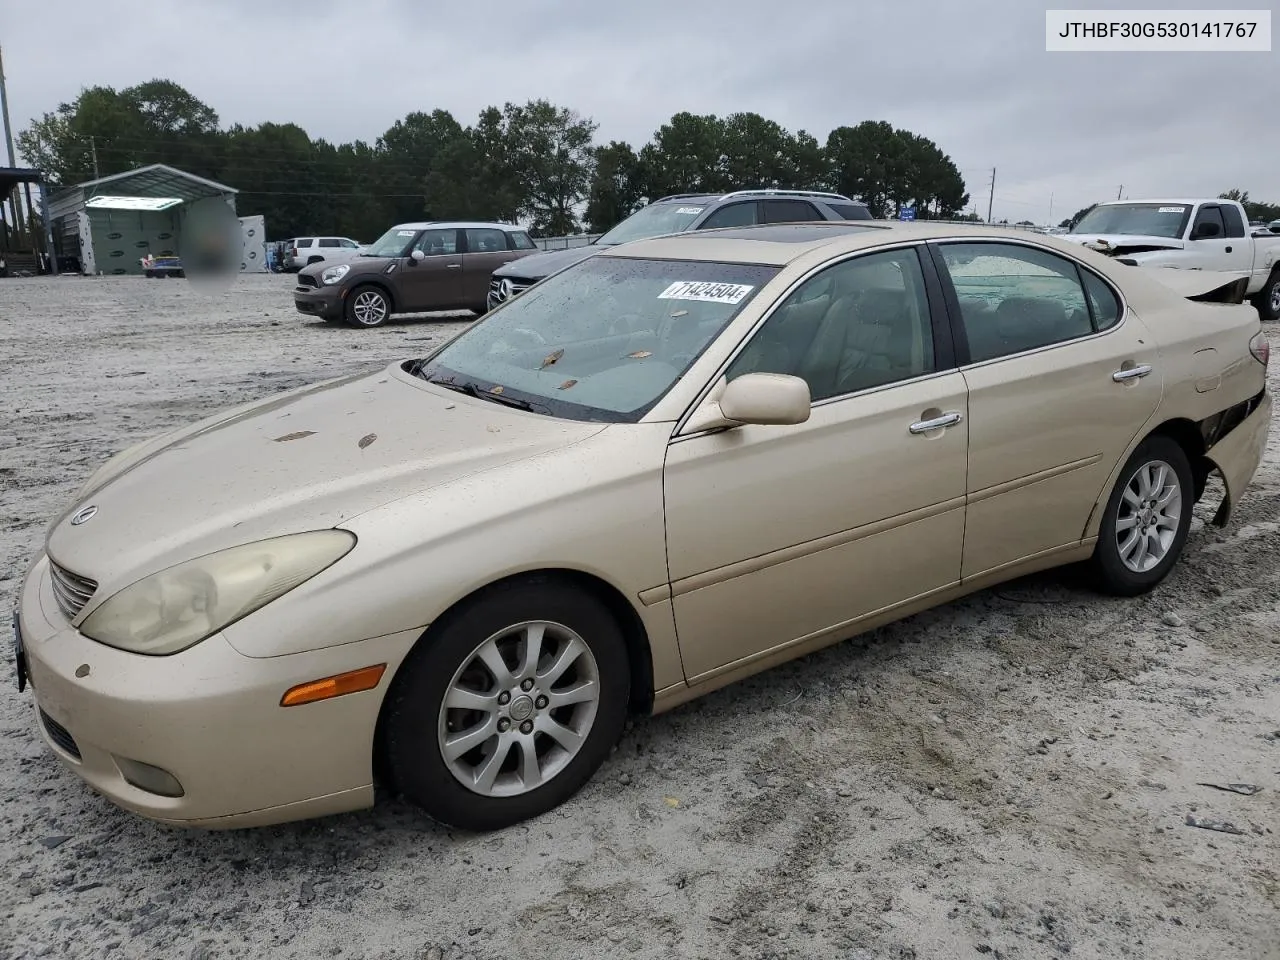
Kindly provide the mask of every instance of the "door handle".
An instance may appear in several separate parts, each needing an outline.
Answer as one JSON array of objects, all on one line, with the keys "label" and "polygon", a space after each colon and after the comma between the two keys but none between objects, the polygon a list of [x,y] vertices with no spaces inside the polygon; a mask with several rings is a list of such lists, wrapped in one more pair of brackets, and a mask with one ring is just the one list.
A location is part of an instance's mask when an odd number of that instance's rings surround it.
[{"label": "door handle", "polygon": [[1149,365],[1144,364],[1125,369],[1125,368],[1116,371],[1111,375],[1114,382],[1123,382],[1144,377],[1151,373],[1153,368]]},{"label": "door handle", "polygon": [[446,264],[446,269],[461,269],[463,265],[459,264]]},{"label": "door handle", "polygon": [[961,413],[953,411],[932,419],[915,422],[909,426],[909,432],[914,435],[918,435],[944,428],[960,423],[963,418]]}]

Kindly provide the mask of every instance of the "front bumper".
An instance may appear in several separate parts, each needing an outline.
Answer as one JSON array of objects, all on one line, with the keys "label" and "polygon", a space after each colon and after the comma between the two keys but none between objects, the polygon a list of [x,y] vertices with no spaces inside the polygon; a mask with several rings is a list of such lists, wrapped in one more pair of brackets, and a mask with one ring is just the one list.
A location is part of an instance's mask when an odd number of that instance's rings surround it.
[{"label": "front bumper", "polygon": [[[143,656],[110,648],[84,637],[63,618],[51,591],[48,561],[42,557],[31,569],[19,595],[18,617],[41,737],[64,764],[115,804],[145,817],[174,824],[212,828],[257,826],[359,809],[373,804],[373,739],[380,706],[391,678],[421,632],[416,630],[275,658],[248,658],[235,651],[220,633],[174,656]],[[294,685],[378,663],[388,664],[378,688],[301,706],[279,707],[282,694]],[[125,780],[130,761],[162,769],[181,783],[182,796],[163,796]]]},{"label": "front bumper", "polygon": [[326,319],[338,319],[342,317],[345,299],[345,290],[338,284],[327,286],[314,287],[299,285],[294,289],[294,298],[295,308],[301,313]]}]

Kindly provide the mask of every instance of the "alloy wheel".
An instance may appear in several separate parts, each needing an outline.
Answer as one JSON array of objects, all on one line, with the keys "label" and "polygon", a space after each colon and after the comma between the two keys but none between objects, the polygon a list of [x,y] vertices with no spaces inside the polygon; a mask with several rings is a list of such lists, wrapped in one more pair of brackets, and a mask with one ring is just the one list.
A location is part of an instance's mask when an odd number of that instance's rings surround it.
[{"label": "alloy wheel", "polygon": [[1117,508],[1115,534],[1119,556],[1125,567],[1136,573],[1144,573],[1158,566],[1168,554],[1177,536],[1183,508],[1182,491],[1177,472],[1164,460],[1154,460],[1143,464],[1133,473],[1125,487]]},{"label": "alloy wheel", "polygon": [[486,639],[466,658],[449,683],[438,716],[438,746],[450,773],[467,789],[486,797],[512,797],[533,791],[561,772],[577,755],[589,736],[599,706],[601,683],[596,659],[583,639],[567,626],[547,621],[532,621],[513,625]]},{"label": "alloy wheel", "polygon": [[357,294],[352,303],[352,314],[359,324],[369,326],[374,326],[379,324],[387,318],[388,308],[386,300],[381,294],[373,291],[366,290]]}]

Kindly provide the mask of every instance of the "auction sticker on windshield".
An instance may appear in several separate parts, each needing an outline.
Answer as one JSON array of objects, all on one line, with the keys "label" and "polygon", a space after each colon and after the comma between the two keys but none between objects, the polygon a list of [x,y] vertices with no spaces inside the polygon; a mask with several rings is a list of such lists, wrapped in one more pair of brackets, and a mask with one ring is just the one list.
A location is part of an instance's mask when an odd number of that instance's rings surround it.
[{"label": "auction sticker on windshield", "polygon": [[415,231],[409,230],[402,230],[397,232],[397,236],[402,237],[411,237],[415,235]]},{"label": "auction sticker on windshield", "polygon": [[1187,207],[1183,206],[1163,206],[1158,208],[1158,213],[1184,213]]},{"label": "auction sticker on windshield", "polygon": [[677,209],[676,213],[682,215],[695,215],[702,212],[704,208],[702,207],[681,207]]},{"label": "auction sticker on windshield", "polygon": [[680,281],[672,284],[658,295],[658,299],[666,299],[698,301],[737,305],[755,288],[751,285],[696,281]]}]

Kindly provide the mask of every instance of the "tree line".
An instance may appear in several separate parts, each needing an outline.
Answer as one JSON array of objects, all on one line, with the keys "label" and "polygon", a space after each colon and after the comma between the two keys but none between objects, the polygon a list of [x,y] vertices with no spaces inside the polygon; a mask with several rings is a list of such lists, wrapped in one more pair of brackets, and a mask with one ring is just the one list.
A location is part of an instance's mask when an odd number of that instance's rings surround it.
[{"label": "tree line", "polygon": [[902,207],[916,207],[918,218],[956,218],[970,201],[962,178],[951,159],[930,139],[877,120],[837,127],[824,140],[750,112],[719,116],[677,112],[640,148],[622,141],[596,143],[597,122],[544,99],[483,109],[473,123],[465,125],[446,110],[416,111],[395,122],[373,142],[334,143],[311,136],[294,122],[222,126],[216,111],[175,82],[157,79],[120,90],[96,85],[30,123],[16,138],[25,160],[57,184],[73,184],[159,162],[237,188],[240,215],[264,214],[271,237],[332,233],[369,241],[398,221],[457,218],[527,222],[541,236],[606,230],[651,200],[675,193],[774,187],[833,190],[864,201],[875,216],[895,216]]}]

